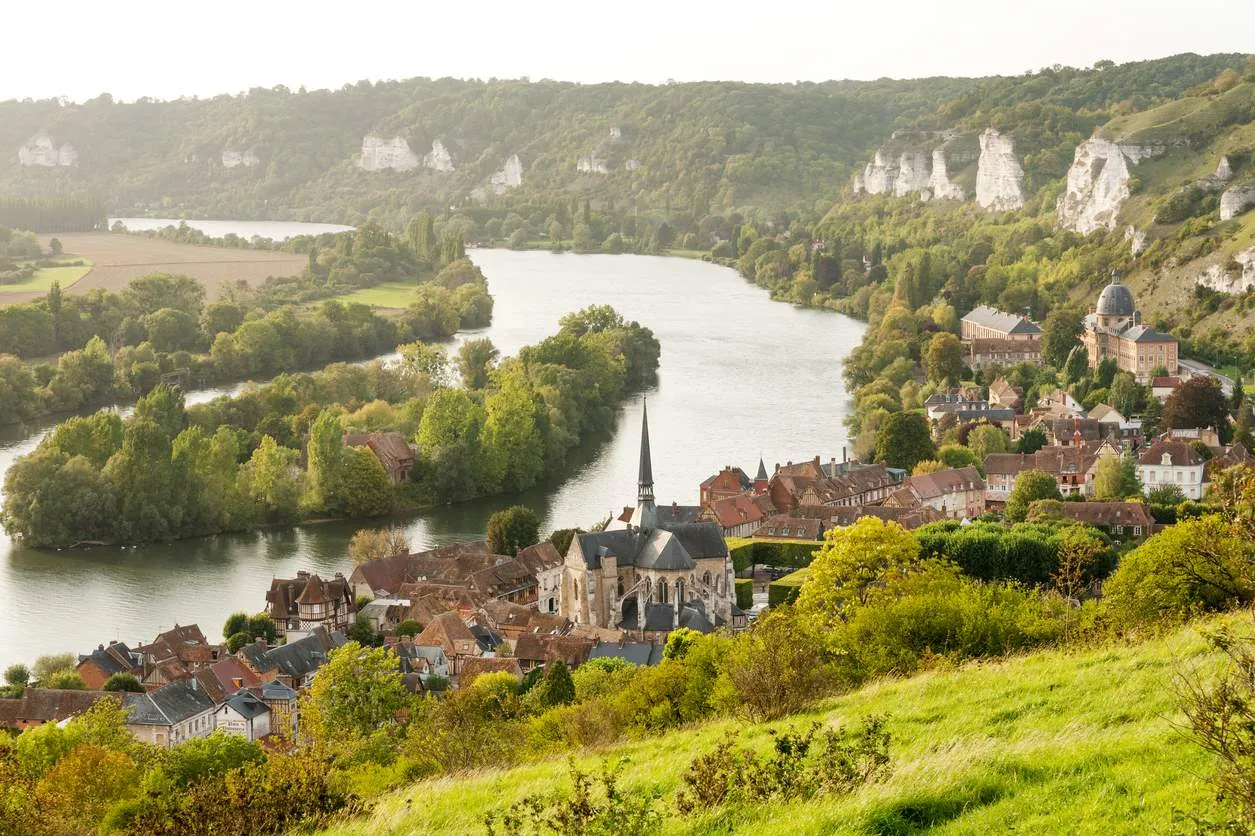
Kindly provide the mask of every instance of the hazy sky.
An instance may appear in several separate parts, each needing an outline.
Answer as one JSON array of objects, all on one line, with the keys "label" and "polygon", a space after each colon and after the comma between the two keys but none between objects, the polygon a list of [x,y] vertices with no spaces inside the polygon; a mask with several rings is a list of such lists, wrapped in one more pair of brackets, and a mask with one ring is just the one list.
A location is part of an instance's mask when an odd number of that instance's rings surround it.
[{"label": "hazy sky", "polygon": [[1013,74],[1053,64],[1087,66],[1100,59],[1126,61],[1186,52],[1255,51],[1255,2],[1248,0],[896,0],[892,2],[709,2],[638,0],[623,2],[451,2],[447,0],[302,0],[218,0],[204,3],[139,0],[64,0],[58,3],[4,2],[0,70],[0,99],[63,96],[79,101],[107,91],[122,99],[240,92],[255,86],[338,87],[347,82],[420,76],[556,78],[577,81],[644,81],[715,79],[782,81],[946,75]]}]

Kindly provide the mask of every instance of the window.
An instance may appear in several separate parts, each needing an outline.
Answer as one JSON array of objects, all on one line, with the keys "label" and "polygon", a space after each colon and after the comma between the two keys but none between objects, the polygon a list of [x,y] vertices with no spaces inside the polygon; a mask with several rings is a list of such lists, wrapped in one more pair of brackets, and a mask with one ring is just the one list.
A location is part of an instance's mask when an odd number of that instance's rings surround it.
[{"label": "window", "polygon": [[1134,526],[1133,531],[1134,536],[1141,536],[1142,532],[1142,526]]}]

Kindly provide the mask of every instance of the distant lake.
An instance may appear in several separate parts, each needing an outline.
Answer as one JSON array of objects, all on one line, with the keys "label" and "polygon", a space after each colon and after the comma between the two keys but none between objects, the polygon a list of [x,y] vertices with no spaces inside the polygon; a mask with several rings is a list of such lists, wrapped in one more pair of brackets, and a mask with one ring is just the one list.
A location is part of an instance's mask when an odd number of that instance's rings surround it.
[{"label": "distant lake", "polygon": [[247,240],[256,236],[278,241],[301,235],[313,235],[351,231],[353,227],[339,224],[269,221],[204,220],[157,218],[109,218],[109,225],[120,221],[130,231],[153,231],[169,226],[178,227],[182,222],[214,238],[219,238],[234,234]]},{"label": "distant lake", "polygon": [[[861,340],[865,325],[841,314],[780,304],[727,268],[685,259],[623,255],[580,255],[476,249],[470,256],[484,271],[496,303],[491,327],[459,334],[449,348],[468,338],[487,337],[507,356],[555,331],[560,315],[602,302],[654,329],[662,348],[659,381],[648,393],[654,478],[660,503],[697,504],[700,481],[729,464],[753,471],[761,454],[767,466],[819,456],[839,458],[848,442],[844,419],[851,405],[841,374],[844,358]],[[357,524],[339,522],[126,548],[98,548],[68,551],[35,550],[0,536],[0,667],[56,651],[86,652],[105,640],[150,641],[160,629],[197,621],[208,637],[216,638],[226,617],[235,610],[260,611],[272,579],[307,569],[326,576],[352,570],[345,550]],[[545,534],[553,528],[589,525],[635,502],[642,400],[638,394],[624,401],[610,438],[594,439],[573,451],[561,476],[521,494],[435,508],[400,523],[415,549],[483,537],[487,519],[495,510],[521,502],[540,513]],[[0,471],[35,447],[52,422],[28,427],[0,427]],[[244,388],[239,384],[187,394],[192,404]]]}]

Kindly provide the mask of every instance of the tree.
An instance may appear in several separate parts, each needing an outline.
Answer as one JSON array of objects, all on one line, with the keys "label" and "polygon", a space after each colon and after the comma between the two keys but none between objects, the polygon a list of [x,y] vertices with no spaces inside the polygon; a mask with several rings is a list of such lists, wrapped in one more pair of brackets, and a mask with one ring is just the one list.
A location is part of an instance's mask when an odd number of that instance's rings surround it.
[{"label": "tree", "polygon": [[13,686],[24,687],[29,683],[31,676],[31,671],[25,664],[19,663],[15,663],[4,670],[4,679],[7,685]]},{"label": "tree", "polygon": [[[441,388],[450,385],[449,361],[445,351],[439,346],[418,342],[399,345],[397,350],[400,355],[400,366],[404,373],[425,381],[432,388]],[[489,342],[485,340],[473,342]]]},{"label": "tree", "polygon": [[447,502],[468,499],[478,495],[486,475],[483,435],[485,417],[483,408],[466,390],[447,388],[438,390],[431,395],[423,411],[416,439],[425,465],[426,476],[425,483],[437,501]]},{"label": "tree", "polygon": [[1062,367],[1071,353],[1079,344],[1079,337],[1083,323],[1083,314],[1078,308],[1058,306],[1047,316],[1042,328],[1042,359],[1048,364],[1057,368]]},{"label": "tree", "polygon": [[1146,496],[1148,503],[1152,505],[1170,506],[1174,507],[1187,499],[1181,488],[1174,484],[1161,484],[1148,492]]},{"label": "tree", "polygon": [[355,566],[380,558],[409,553],[410,544],[404,529],[393,527],[384,529],[360,529],[352,536],[348,548],[348,556]]},{"label": "tree", "polygon": [[895,522],[887,522],[871,516],[860,518],[852,526],[831,529],[826,533],[824,545],[814,554],[808,576],[799,593],[796,610],[800,617],[813,619],[816,623],[834,625],[842,619],[849,607],[861,604],[865,599],[868,589],[890,576],[900,574],[920,562],[920,546],[912,535]]},{"label": "tree", "polygon": [[1064,382],[1069,385],[1084,380],[1088,375],[1089,363],[1088,350],[1082,345],[1077,345],[1067,355],[1062,372]]},{"label": "tree", "polygon": [[935,383],[957,382],[963,373],[965,352],[963,345],[955,335],[947,332],[935,334],[928,345],[924,364],[928,379]]},{"label": "tree", "polygon": [[539,530],[540,520],[537,514],[526,506],[516,505],[494,513],[489,519],[487,527],[487,535],[490,551],[495,554],[515,556],[521,549],[539,543]]},{"label": "tree", "polygon": [[77,662],[73,653],[61,653],[40,656],[36,660],[32,669],[32,673],[35,679],[42,684],[43,681],[57,673],[65,671],[73,671]]},{"label": "tree", "polygon": [[984,459],[991,454],[1009,452],[1011,445],[1009,437],[1005,431],[995,425],[983,424],[972,429],[968,434],[967,445],[983,467]]},{"label": "tree", "polygon": [[1245,395],[1241,372],[1234,378],[1230,402],[1231,407],[1235,414],[1244,403]]},{"label": "tree", "polygon": [[722,665],[724,675],[745,712],[754,719],[768,720],[795,713],[839,682],[841,673],[821,625],[784,605],[773,609],[756,621],[749,632],[739,636],[729,644]]},{"label": "tree", "polygon": [[119,672],[110,676],[103,686],[103,690],[108,691],[142,693],[146,690],[135,676],[129,673]]},{"label": "tree", "polygon": [[1016,442],[1016,452],[1027,454],[1031,454],[1036,452],[1047,445],[1047,438],[1043,430],[1035,428],[1030,428],[1021,432],[1020,438]]},{"label": "tree", "polygon": [[308,486],[306,502],[312,508],[318,510],[334,510],[342,503],[345,466],[344,432],[339,415],[325,408],[311,425],[308,447]]},{"label": "tree", "polygon": [[1229,426],[1228,422],[1229,404],[1225,397],[1219,379],[1211,376],[1192,377],[1171,393],[1164,406],[1162,428],[1167,429],[1214,427],[1224,438],[1227,434]]},{"label": "tree", "polygon": [[946,469],[950,466],[938,459],[927,459],[921,461],[916,464],[911,473],[912,476],[924,475],[941,471]]},{"label": "tree", "polygon": [[388,648],[364,648],[357,642],[351,641],[331,652],[327,662],[319,671],[302,706],[302,727],[315,744],[339,746],[347,737],[366,738],[381,729],[396,728],[399,723],[399,714],[410,700],[394,654]]},{"label": "tree", "polygon": [[279,445],[271,435],[265,435],[247,463],[241,468],[239,477],[245,494],[259,506],[265,521],[286,522],[295,519],[298,515],[301,486],[300,474],[296,467],[297,451]]},{"label": "tree", "polygon": [[499,355],[498,351],[489,339],[482,338],[467,341],[460,346],[457,355],[457,366],[464,385],[470,389],[484,389],[488,384],[490,374]]},{"label": "tree", "polygon": [[1141,494],[1141,485],[1137,472],[1136,461],[1132,455],[1118,455],[1108,450],[1099,462],[1095,473],[1094,486],[1094,497],[1101,500],[1117,500]]},{"label": "tree", "polygon": [[1109,396],[1113,407],[1125,417],[1131,417],[1143,411],[1148,397],[1146,387],[1142,386],[1130,372],[1117,372],[1109,388]]},{"label": "tree", "polygon": [[358,643],[365,647],[373,646],[379,643],[377,635],[369,619],[363,614],[359,613],[346,632],[348,639]]},{"label": "tree", "polygon": [[87,686],[79,674],[73,670],[66,669],[58,671],[45,678],[40,678],[39,687],[58,690],[86,690]]},{"label": "tree", "polygon": [[1008,519],[1014,522],[1021,522],[1026,518],[1030,505],[1036,501],[1046,499],[1062,500],[1055,477],[1045,471],[1030,469],[1019,473],[1007,502],[1005,514]]},{"label": "tree", "polygon": [[393,493],[391,480],[377,456],[368,447],[346,447],[343,452],[343,508],[350,517],[373,517],[385,515],[391,510]]},{"label": "tree", "polygon": [[919,461],[936,458],[936,449],[933,443],[926,417],[918,413],[893,413],[885,419],[877,433],[875,449],[875,458],[889,466],[911,471]]},{"label": "tree", "polygon": [[1051,579],[1059,593],[1067,600],[1076,600],[1083,589],[1090,579],[1099,560],[1107,549],[1107,545],[1080,526],[1070,526],[1059,536],[1057,548],[1057,568],[1051,575]]},{"label": "tree", "polygon": [[576,694],[570,671],[565,663],[559,659],[548,664],[543,678],[537,687],[539,704],[545,708],[549,708],[574,702]]},{"label": "tree", "polygon": [[552,532],[548,538],[548,541],[553,544],[560,554],[565,555],[569,549],[570,545],[576,534],[580,533],[581,530],[577,528],[567,528],[563,529],[557,529]]},{"label": "tree", "polygon": [[946,444],[938,449],[937,459],[949,468],[957,468],[972,466],[983,468],[983,461],[976,456],[972,449],[964,445],[954,444]]}]

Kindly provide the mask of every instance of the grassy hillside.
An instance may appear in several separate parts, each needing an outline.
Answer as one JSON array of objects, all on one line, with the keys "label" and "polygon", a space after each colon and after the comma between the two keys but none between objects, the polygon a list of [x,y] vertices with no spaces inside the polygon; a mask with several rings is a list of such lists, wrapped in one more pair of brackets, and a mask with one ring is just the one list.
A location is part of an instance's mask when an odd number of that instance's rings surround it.
[{"label": "grassy hillside", "polygon": [[[603,756],[629,758],[621,784],[628,788],[660,787],[669,801],[665,833],[899,834],[925,831],[949,834],[1002,832],[1099,834],[1167,831],[1180,812],[1216,817],[1211,790],[1204,780],[1213,766],[1206,755],[1183,737],[1170,683],[1175,672],[1207,668],[1211,661],[1197,626],[1135,646],[1113,646],[1068,653],[1055,651],[877,683],[771,727],[723,721],[581,757],[577,762],[586,770],[598,767]],[[852,725],[872,714],[889,714],[893,771],[888,779],[846,798],[822,798],[805,803],[715,811],[695,818],[680,818],[670,803],[691,760],[732,732],[758,749],[769,746],[769,729],[819,722]],[[384,798],[367,816],[342,823],[328,831],[337,834],[482,833],[484,816],[530,794],[569,788],[566,763],[556,761],[508,770],[419,783]]]}]

